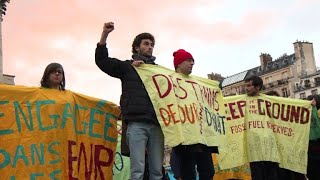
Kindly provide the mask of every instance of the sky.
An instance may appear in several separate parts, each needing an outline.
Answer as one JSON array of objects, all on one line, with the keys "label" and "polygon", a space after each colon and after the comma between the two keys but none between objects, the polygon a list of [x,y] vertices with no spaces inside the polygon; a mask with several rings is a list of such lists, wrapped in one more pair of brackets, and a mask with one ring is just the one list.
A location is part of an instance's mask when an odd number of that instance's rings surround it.
[{"label": "sky", "polygon": [[121,81],[111,77],[104,73],[95,65],[94,56],[96,44],[99,40],[102,31],[103,23],[113,21],[116,29],[109,35],[107,42],[110,56],[125,60],[131,58],[131,44],[136,35],[143,32],[148,32],[154,35],[156,40],[154,55],[158,64],[173,69],[173,52],[179,49],[184,49],[190,52],[195,60],[193,74],[205,78],[212,72],[219,73],[225,77],[247,70],[260,65],[259,54],[268,53],[275,59],[286,53],[291,55],[294,51],[292,43],[298,40],[312,42],[314,47],[315,57],[317,66],[320,66],[320,22],[319,0],[187,0],[74,0],[12,0],[7,6],[7,11],[2,23],[3,73],[15,76],[15,85],[39,86],[44,69],[50,62],[57,62],[63,65],[66,77],[66,88],[76,92],[118,103],[121,92]]}]

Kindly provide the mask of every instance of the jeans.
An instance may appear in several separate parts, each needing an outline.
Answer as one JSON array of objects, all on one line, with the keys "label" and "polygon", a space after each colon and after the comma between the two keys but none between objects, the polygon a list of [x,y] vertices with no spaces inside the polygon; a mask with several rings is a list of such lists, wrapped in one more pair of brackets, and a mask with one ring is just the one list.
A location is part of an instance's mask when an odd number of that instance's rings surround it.
[{"label": "jeans", "polygon": [[164,151],[164,136],[160,126],[152,123],[136,122],[129,122],[127,132],[127,142],[129,147],[130,153],[130,166],[131,170],[130,179],[133,180],[142,180],[143,178],[145,166],[145,156],[146,150],[148,154],[149,174],[149,180],[161,180],[163,175],[162,174],[162,170]]}]

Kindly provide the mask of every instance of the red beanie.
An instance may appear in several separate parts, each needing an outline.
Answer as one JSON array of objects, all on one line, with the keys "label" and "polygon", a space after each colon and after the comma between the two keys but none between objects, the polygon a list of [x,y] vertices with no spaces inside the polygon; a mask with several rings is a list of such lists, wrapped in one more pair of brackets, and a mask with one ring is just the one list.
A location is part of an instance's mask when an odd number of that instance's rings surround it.
[{"label": "red beanie", "polygon": [[177,50],[177,51],[173,53],[174,59],[174,67],[176,68],[179,64],[188,59],[193,59],[192,55],[188,52],[183,49],[181,49]]}]

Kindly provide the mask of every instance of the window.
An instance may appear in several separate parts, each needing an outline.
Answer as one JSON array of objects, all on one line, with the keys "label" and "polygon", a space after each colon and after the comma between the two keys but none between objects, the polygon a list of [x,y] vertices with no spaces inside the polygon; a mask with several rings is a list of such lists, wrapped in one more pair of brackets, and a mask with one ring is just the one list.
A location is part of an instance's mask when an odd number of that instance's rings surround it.
[{"label": "window", "polygon": [[306,88],[311,87],[311,84],[309,79],[305,80],[304,83]]},{"label": "window", "polygon": [[300,93],[300,99],[306,99],[306,94],[304,93]]},{"label": "window", "polygon": [[257,72],[261,72],[262,68],[261,70],[261,65],[257,70]]},{"label": "window", "polygon": [[241,94],[245,94],[246,93],[245,88],[245,86],[241,86],[240,90],[241,88]]},{"label": "window", "polygon": [[320,85],[320,77],[316,77],[315,79],[314,77],[314,81],[317,86]]},{"label": "window", "polygon": [[269,83],[272,82],[272,77],[270,76],[271,77],[266,77],[265,81],[267,82],[265,83]]},{"label": "window", "polygon": [[283,88],[282,91],[283,97],[288,97],[289,96],[287,88]]},{"label": "window", "polygon": [[283,72],[282,75],[283,80],[284,79],[288,77],[288,76],[287,72]]},{"label": "window", "polygon": [[318,90],[317,89],[313,89],[312,91],[311,89],[311,94],[313,95],[317,95],[318,94]]}]

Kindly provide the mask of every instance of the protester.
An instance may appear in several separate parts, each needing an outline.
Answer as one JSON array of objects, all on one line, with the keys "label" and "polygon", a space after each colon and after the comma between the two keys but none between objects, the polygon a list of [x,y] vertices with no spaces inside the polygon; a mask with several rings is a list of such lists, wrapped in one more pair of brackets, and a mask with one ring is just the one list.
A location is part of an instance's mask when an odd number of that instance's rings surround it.
[{"label": "protester", "polygon": [[66,84],[65,80],[65,76],[63,68],[61,64],[57,63],[50,63],[45,69],[40,84],[41,82],[41,87],[46,88],[61,90],[65,91],[65,84]]},{"label": "protester", "polygon": [[[279,164],[275,162],[265,161],[257,161],[255,162],[250,162],[251,175],[252,179],[253,180],[277,180],[279,176],[278,177]],[[260,94],[260,90],[262,89],[263,85],[263,81],[260,77],[256,76],[252,76],[245,79],[245,88],[247,95],[252,97],[261,95]]]},{"label": "protester", "polygon": [[313,104],[314,106],[312,111],[312,115],[310,125],[309,145],[308,150],[308,157],[307,172],[307,176],[309,180],[318,180],[320,177],[320,173],[319,169],[320,165],[320,123],[319,116],[320,110],[319,112],[320,106],[320,96],[318,95],[311,95],[306,98],[309,100],[313,100]]},{"label": "protester", "polygon": [[164,137],[156,116],[153,106],[146,90],[139,76],[133,66],[143,64],[143,63],[155,65],[155,57],[152,55],[155,42],[154,36],[149,33],[142,33],[136,36],[132,45],[132,60],[122,61],[116,58],[110,58],[108,50],[106,47],[106,41],[108,36],[114,29],[114,22],[108,22],[103,25],[103,30],[100,41],[97,45],[95,53],[95,61],[98,67],[104,72],[113,77],[120,79],[122,84],[122,96],[120,104],[122,112],[122,119],[128,123],[127,132],[127,140],[130,152],[130,163],[131,171],[130,180],[139,180],[143,179],[145,164],[145,151],[148,151],[149,174],[149,178],[153,180],[160,180],[162,177],[162,170],[164,146]]},{"label": "protester", "polygon": [[[210,148],[203,144],[195,144],[193,145],[179,145],[173,148],[173,151],[171,155],[172,160],[171,161],[171,166],[174,173],[174,177],[178,179],[187,180],[196,180],[196,167],[199,174],[199,180],[212,180],[214,173],[214,168],[211,154],[212,152]],[[194,59],[192,55],[188,52],[182,49],[180,49],[173,53],[174,59],[174,66],[176,72],[184,75],[190,75],[194,64]],[[217,147],[213,147],[214,151],[217,152]]]}]

